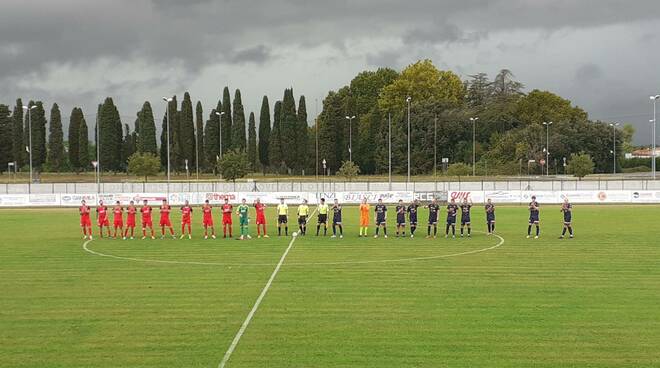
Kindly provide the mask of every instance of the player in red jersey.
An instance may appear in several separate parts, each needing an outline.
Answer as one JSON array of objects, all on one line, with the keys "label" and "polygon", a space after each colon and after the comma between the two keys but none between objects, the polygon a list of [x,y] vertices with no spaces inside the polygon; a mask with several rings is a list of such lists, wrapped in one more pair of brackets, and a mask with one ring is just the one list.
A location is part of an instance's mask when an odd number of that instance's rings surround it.
[{"label": "player in red jersey", "polygon": [[263,237],[268,238],[266,230],[266,224],[265,211],[266,205],[262,203],[258,197],[254,205],[256,212],[256,222],[258,238],[261,238],[261,230],[263,230]]},{"label": "player in red jersey", "polygon": [[227,238],[227,231],[228,229],[230,239],[232,236],[232,218],[233,206],[229,202],[228,198],[225,198],[225,202],[221,207],[223,218],[222,217],[223,233],[223,238]]},{"label": "player in red jersey", "polygon": [[192,240],[191,231],[191,220],[193,208],[189,205],[189,200],[186,200],[181,208],[182,215],[181,222],[181,232],[182,230],[181,240],[185,235],[185,230],[187,226],[188,234],[188,238]]},{"label": "player in red jersey", "polygon": [[109,237],[111,236],[107,208],[103,203],[103,201],[99,201],[99,204],[96,209],[99,229],[101,239],[103,236],[103,227],[106,227],[107,231],[107,236]]},{"label": "player in red jersey", "polygon": [[211,238],[216,239],[212,214],[212,208],[209,203],[209,200],[206,200],[202,208],[203,216],[203,226],[205,231],[204,238],[208,240],[208,228],[211,227]]},{"label": "player in red jersey", "polygon": [[[122,237],[123,231],[123,214],[124,210],[122,206],[121,205],[120,201],[116,201],[116,203],[113,209],[113,225],[114,231],[113,238],[117,238],[117,231],[119,228],[119,236]],[[124,241],[127,238],[123,237]]]},{"label": "player in red jersey", "polygon": [[136,224],[136,217],[137,209],[134,204],[134,201],[131,200],[126,210],[127,214],[127,222],[126,227],[124,233],[124,238],[125,240],[128,235],[129,230],[130,228],[130,239],[134,239],[134,231]]},{"label": "player in red jersey", "polygon": [[86,201],[82,200],[79,208],[80,218],[80,224],[82,229],[83,235],[83,239],[87,239],[92,240],[92,231],[91,227],[92,227],[90,215],[91,210],[89,206],[86,205]]},{"label": "player in red jersey", "polygon": [[175,239],[174,231],[171,222],[170,218],[171,208],[166,199],[163,199],[160,208],[160,216],[159,225],[161,228],[161,239],[163,239],[165,235],[165,231],[166,227],[169,228],[170,234]]},{"label": "player in red jersey", "polygon": [[148,205],[148,201],[144,199],[143,204],[140,210],[142,217],[142,229],[143,235],[142,239],[146,239],[146,230],[148,227],[151,231],[151,239],[155,239],[154,228],[153,230],[152,211],[152,207]]}]

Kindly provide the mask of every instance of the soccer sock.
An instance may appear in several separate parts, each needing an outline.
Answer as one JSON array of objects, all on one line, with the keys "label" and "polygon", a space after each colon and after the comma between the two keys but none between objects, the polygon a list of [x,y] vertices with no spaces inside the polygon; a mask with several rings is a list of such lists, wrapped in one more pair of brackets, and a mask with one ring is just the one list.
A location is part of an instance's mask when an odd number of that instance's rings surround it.
[{"label": "soccer sock", "polygon": [[267,235],[266,230],[266,224],[262,224],[263,235]]},{"label": "soccer sock", "polygon": [[359,232],[360,236],[362,236],[364,231],[364,227],[360,227]]},{"label": "soccer sock", "polygon": [[169,230],[170,230],[170,234],[173,235],[174,235],[174,232],[173,227],[170,227]]},{"label": "soccer sock", "polygon": [[491,232],[494,232],[495,230],[495,223],[491,223]]},{"label": "soccer sock", "polygon": [[427,236],[430,236],[431,232],[431,226],[429,226],[431,225],[427,226]]},{"label": "soccer sock", "polygon": [[324,224],[324,236],[327,235],[327,228],[328,230],[327,224]]},{"label": "soccer sock", "polygon": [[567,228],[568,227],[564,227],[562,230],[562,236],[564,236],[566,232]]},{"label": "soccer sock", "polygon": [[[191,235],[191,224],[187,224],[188,232],[189,235]],[[173,231],[172,229],[172,233],[173,235]]]},{"label": "soccer sock", "polygon": [[336,224],[334,224],[332,225],[333,235],[336,235]]},{"label": "soccer sock", "polygon": [[540,226],[538,225],[536,225],[536,236],[539,236],[540,230]]},{"label": "soccer sock", "polygon": [[151,236],[154,237],[155,233],[154,229],[152,228],[154,227],[150,228],[151,232]]},{"label": "soccer sock", "polygon": [[528,225],[528,230],[527,232],[528,236],[531,235],[531,231],[532,225]]},{"label": "soccer sock", "polygon": [[471,235],[471,228],[469,225],[467,229],[467,234],[470,235]]},{"label": "soccer sock", "polygon": [[573,231],[572,226],[569,226],[568,228],[570,235],[573,235]]},{"label": "soccer sock", "polygon": [[317,224],[316,234],[318,237],[320,230],[320,224]]},{"label": "soccer sock", "polygon": [[410,231],[411,235],[414,235],[414,233],[416,229],[416,228],[415,226],[411,226]]},{"label": "soccer sock", "polygon": [[433,233],[435,237],[437,234],[437,225],[434,225],[433,228]]},{"label": "soccer sock", "polygon": [[387,235],[387,227],[385,226],[383,226],[383,231],[384,235]]},{"label": "soccer sock", "polygon": [[450,226],[448,223],[446,226],[446,235],[450,234],[449,233]]},{"label": "soccer sock", "polygon": [[341,235],[343,235],[343,225],[337,225],[339,226],[340,234]]},{"label": "soccer sock", "polygon": [[452,235],[455,235],[455,225],[450,226],[452,227]]},{"label": "soccer sock", "polygon": [[183,223],[181,226],[181,234],[184,235],[185,233],[185,226]]},{"label": "soccer sock", "polygon": [[462,225],[460,229],[460,233],[462,236],[464,232],[464,228]]},{"label": "soccer sock", "polygon": [[288,236],[288,226],[285,226],[285,235]]},{"label": "soccer sock", "polygon": [[375,230],[375,235],[379,235],[379,227],[377,226]]}]

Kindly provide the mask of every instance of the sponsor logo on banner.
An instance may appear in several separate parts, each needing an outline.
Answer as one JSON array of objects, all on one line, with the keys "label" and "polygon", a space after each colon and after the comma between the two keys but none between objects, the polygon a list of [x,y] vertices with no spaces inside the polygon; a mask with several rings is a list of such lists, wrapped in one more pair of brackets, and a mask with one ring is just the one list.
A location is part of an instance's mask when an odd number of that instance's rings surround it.
[{"label": "sponsor logo on banner", "polygon": [[433,192],[415,192],[414,195],[414,199],[417,200],[424,202],[429,202],[435,199],[439,201],[443,202],[447,201],[448,197],[448,192],[446,191],[437,191]]},{"label": "sponsor logo on banner", "polygon": [[507,191],[501,190],[499,191],[489,191],[485,192],[485,199],[490,198],[493,202],[498,203],[519,203],[522,199],[520,191]]},{"label": "sponsor logo on banner", "polygon": [[204,195],[204,200],[209,200],[210,203],[217,203],[224,202],[225,199],[229,199],[230,202],[236,202],[237,197],[236,193],[220,192],[206,192]]},{"label": "sponsor logo on banner", "polygon": [[29,197],[29,204],[39,206],[55,206],[59,205],[59,194],[30,194]]},{"label": "sponsor logo on banner", "polygon": [[0,205],[3,206],[27,206],[29,203],[28,199],[28,195],[24,194],[18,194],[16,195],[0,195]]},{"label": "sponsor logo on banner", "polygon": [[540,203],[560,203],[559,199],[555,192],[551,191],[541,191],[537,192],[521,192],[522,201],[526,202],[531,201],[531,197],[534,196],[536,197],[536,201]]},{"label": "sponsor logo on banner", "polygon": [[475,202],[479,203],[484,202],[484,192],[480,191],[450,191],[448,194],[448,199],[451,200],[453,199],[457,202],[461,202],[466,199]]},{"label": "sponsor logo on banner", "polygon": [[268,204],[279,204],[282,199],[284,199],[285,203],[294,204],[302,203],[303,199],[307,199],[312,204],[316,202],[314,193],[302,192],[240,192],[238,195],[237,202],[246,199],[246,202],[251,204],[258,199],[263,203]]},{"label": "sponsor logo on banner", "polygon": [[337,192],[337,198],[340,203],[360,203],[364,199],[371,203],[376,202],[381,199],[386,203],[395,203],[402,199],[405,202],[411,202],[414,198],[414,193],[411,191],[397,191],[393,192],[385,191],[381,191],[377,192]]},{"label": "sponsor logo on banner", "polygon": [[96,194],[61,194],[60,201],[62,206],[69,206],[71,205],[76,206],[80,205],[81,201],[84,200],[89,204],[94,204],[96,201]]}]

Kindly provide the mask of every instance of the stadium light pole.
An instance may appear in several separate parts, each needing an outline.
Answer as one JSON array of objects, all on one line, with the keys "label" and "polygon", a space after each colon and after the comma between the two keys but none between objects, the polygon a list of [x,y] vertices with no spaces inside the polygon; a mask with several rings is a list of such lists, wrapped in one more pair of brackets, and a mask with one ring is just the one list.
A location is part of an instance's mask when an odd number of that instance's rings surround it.
[{"label": "stadium light pole", "polygon": [[656,114],[656,102],[660,97],[660,95],[654,95],[649,97],[653,102],[653,113],[652,146],[652,161],[651,159],[652,167],[652,175],[654,181],[656,178],[656,123],[657,119]]},{"label": "stadium light pole", "polygon": [[434,116],[434,180],[436,180],[437,174],[437,116]]},{"label": "stadium light pole", "polygon": [[29,164],[30,169],[29,182],[29,188],[28,192],[31,193],[31,185],[33,181],[33,170],[32,147],[32,132],[31,125],[31,111],[38,106],[34,105],[29,107],[27,106],[22,106],[23,109],[27,111],[28,115],[28,142]]},{"label": "stadium light pole", "polygon": [[96,129],[96,154],[97,152],[96,164],[95,168],[97,175],[97,195],[100,194],[100,134],[99,119],[99,115],[97,112],[95,119]]},{"label": "stadium light pole", "polygon": [[545,162],[546,166],[546,176],[549,176],[549,127],[554,123],[551,121],[549,122],[543,122],[543,125],[547,126],[546,127],[546,158]]},{"label": "stadium light pole", "polygon": [[393,189],[392,188],[392,155],[391,134],[391,113],[388,113],[388,176],[389,190]]},{"label": "stadium light pole", "polygon": [[610,123],[609,125],[613,127],[613,174],[616,174],[616,127],[619,126],[619,123]]},{"label": "stadium light pole", "polygon": [[407,105],[407,110],[408,114],[407,121],[407,128],[408,132],[407,137],[407,185],[410,181],[411,171],[411,146],[410,148],[411,134],[410,114],[411,106],[411,98],[409,95],[406,99]]},{"label": "stadium light pole", "polygon": [[222,117],[225,113],[224,111],[222,112],[215,111],[215,113],[219,118],[219,156],[218,156],[221,160],[222,156],[222,130],[221,121]]},{"label": "stadium light pole", "polygon": [[471,123],[472,121],[473,129],[473,147],[472,151],[473,165],[473,176],[476,176],[476,122],[479,118],[477,117],[475,118],[470,118]]},{"label": "stadium light pole", "polygon": [[344,117],[348,120],[349,120],[349,161],[353,162],[352,161],[352,121],[356,116],[354,115],[352,116],[348,116]]},{"label": "stadium light pole", "polygon": [[170,122],[169,103],[174,99],[170,98],[165,97],[161,98],[166,102],[166,121],[167,125],[166,129],[167,147],[167,188],[168,200],[169,198],[170,172]]}]

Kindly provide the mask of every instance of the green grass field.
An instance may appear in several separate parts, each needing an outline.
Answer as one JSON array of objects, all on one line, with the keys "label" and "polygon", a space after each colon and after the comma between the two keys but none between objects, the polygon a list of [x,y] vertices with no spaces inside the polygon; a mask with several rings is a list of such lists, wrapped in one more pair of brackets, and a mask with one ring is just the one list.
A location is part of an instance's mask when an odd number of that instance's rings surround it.
[{"label": "green grass field", "polygon": [[[558,240],[562,220],[557,206],[542,207],[542,239],[525,239],[527,213],[525,207],[498,207],[498,238],[482,234],[485,227],[480,207],[472,215],[477,232],[472,239],[396,239],[391,225],[389,239],[357,238],[357,208],[345,208],[345,239],[298,237],[226,366],[229,367],[660,367],[660,206],[576,206],[574,213],[576,239]],[[198,212],[194,240],[93,240],[84,251],[76,209],[30,210],[0,210],[0,227],[3,238],[0,249],[0,367],[217,367],[292,238],[253,239],[248,241],[202,239]],[[271,211],[269,233],[276,234]],[[423,225],[417,235],[426,235]]]}]

